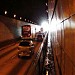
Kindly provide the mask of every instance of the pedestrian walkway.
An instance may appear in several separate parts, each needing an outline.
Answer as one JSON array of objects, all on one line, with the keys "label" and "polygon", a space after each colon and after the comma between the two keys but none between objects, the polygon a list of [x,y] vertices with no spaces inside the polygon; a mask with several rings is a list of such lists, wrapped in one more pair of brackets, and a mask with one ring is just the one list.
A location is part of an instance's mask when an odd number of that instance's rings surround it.
[{"label": "pedestrian walkway", "polygon": [[[44,62],[43,72],[42,75],[56,75],[55,70],[54,57],[53,53],[52,46],[50,39],[48,40],[47,49],[46,56]],[[50,38],[49,36],[48,38]]]},{"label": "pedestrian walkway", "polygon": [[47,51],[44,63],[43,71],[43,75],[55,75],[55,70],[54,59],[53,52],[51,48],[49,47],[48,46]]}]

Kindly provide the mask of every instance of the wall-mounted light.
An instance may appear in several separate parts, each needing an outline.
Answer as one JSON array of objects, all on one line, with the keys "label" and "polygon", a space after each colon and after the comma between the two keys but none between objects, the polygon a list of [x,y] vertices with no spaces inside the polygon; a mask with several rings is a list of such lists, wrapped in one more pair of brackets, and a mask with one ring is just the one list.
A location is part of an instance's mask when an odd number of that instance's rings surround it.
[{"label": "wall-mounted light", "polygon": [[33,22],[32,21],[32,23],[33,23]]},{"label": "wall-mounted light", "polygon": [[31,22],[31,21],[30,20],[30,22]]},{"label": "wall-mounted light", "polygon": [[5,11],[5,14],[7,14],[7,11]]},{"label": "wall-mounted light", "polygon": [[26,22],[26,19],[25,20]]},{"label": "wall-mounted light", "polygon": [[16,17],[15,13],[14,15],[14,19]]},{"label": "wall-mounted light", "polygon": [[48,6],[47,2],[46,5],[47,6]]},{"label": "wall-mounted light", "polygon": [[28,21],[29,23],[29,20]]},{"label": "wall-mounted light", "polygon": [[20,21],[22,18],[23,17],[20,17]]},{"label": "wall-mounted light", "polygon": [[48,13],[48,10],[45,11]]}]

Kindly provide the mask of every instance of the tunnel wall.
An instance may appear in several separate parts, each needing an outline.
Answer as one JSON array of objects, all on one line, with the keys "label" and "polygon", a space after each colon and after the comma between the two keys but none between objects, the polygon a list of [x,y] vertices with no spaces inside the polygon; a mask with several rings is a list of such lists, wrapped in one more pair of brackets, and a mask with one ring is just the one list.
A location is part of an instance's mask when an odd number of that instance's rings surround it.
[{"label": "tunnel wall", "polygon": [[[19,20],[18,20],[15,18],[11,18],[4,16],[0,15],[0,47],[2,47],[6,45],[10,45],[9,44],[17,41],[21,38],[22,34],[22,30],[21,26],[26,25],[31,25],[31,37],[34,38],[35,37],[35,33],[39,31],[41,27],[38,25],[37,25],[30,23]],[[36,30],[35,31],[35,29],[36,29]]]},{"label": "tunnel wall", "polygon": [[[55,65],[56,69],[56,75],[75,75],[75,0],[52,0],[54,2],[55,6],[54,8],[54,5],[52,9],[54,10],[51,10],[50,8],[52,7],[49,5],[53,4],[51,2],[51,0],[47,0],[49,1],[48,9],[49,9],[49,22],[51,27],[53,26],[56,28],[52,28],[56,30],[50,31],[51,36],[52,46],[54,54]],[[50,13],[51,11],[52,15]]]},{"label": "tunnel wall", "polygon": [[14,42],[20,38],[21,32],[20,34],[21,28],[20,29],[21,22],[18,20],[6,17],[0,15],[0,47],[4,46],[11,43],[12,42]]},{"label": "tunnel wall", "polygon": [[[29,23],[19,20],[15,19],[16,18],[12,19],[14,18],[10,18],[0,15],[0,47],[2,47],[11,43],[15,42],[19,40],[22,34],[22,31],[21,26],[26,25],[31,25],[32,31],[33,32],[34,31],[35,33],[35,28],[33,27],[36,27],[36,32],[37,30],[37,25],[36,25]],[[34,28],[34,29],[33,30],[33,28]]]}]

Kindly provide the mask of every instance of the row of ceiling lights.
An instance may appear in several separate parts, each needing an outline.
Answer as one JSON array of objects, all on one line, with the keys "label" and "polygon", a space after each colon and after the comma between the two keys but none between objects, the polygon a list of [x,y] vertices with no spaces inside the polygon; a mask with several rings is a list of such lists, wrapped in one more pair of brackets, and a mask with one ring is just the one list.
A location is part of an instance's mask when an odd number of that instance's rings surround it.
[{"label": "row of ceiling lights", "polygon": [[[29,20],[25,19],[24,20],[25,22],[29,22],[34,24],[35,23]],[[13,17],[16,18],[17,16],[18,15],[14,14]],[[8,12],[7,11],[3,12],[5,13],[6,16]],[[44,4],[48,7],[48,3]],[[18,18],[21,20],[22,20],[22,17]],[[48,13],[48,10],[45,11]]]},{"label": "row of ceiling lights", "polygon": [[45,4],[47,8],[46,11],[48,14],[48,3]]},{"label": "row of ceiling lights", "polygon": [[[29,21],[31,20],[23,19],[26,21],[31,23],[35,23],[31,21]],[[15,14],[12,16],[15,18],[18,16]],[[6,16],[8,12],[6,11],[4,13]],[[22,17],[21,17],[18,19],[22,20]]]}]

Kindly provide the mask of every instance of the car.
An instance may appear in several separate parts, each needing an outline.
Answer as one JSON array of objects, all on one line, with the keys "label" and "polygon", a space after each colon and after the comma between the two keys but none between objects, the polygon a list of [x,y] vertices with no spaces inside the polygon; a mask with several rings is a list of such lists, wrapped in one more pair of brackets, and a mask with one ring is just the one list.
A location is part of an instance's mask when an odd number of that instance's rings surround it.
[{"label": "car", "polygon": [[38,42],[42,42],[44,37],[43,34],[38,34],[36,35],[36,39]]},{"label": "car", "polygon": [[18,48],[18,57],[23,57],[23,56],[27,57],[31,57],[34,53],[34,44],[32,40],[24,40],[20,42]]}]

